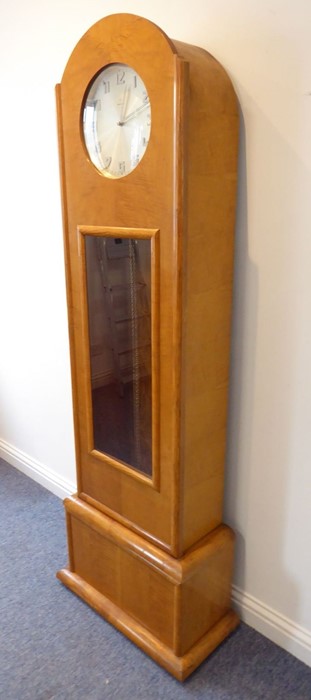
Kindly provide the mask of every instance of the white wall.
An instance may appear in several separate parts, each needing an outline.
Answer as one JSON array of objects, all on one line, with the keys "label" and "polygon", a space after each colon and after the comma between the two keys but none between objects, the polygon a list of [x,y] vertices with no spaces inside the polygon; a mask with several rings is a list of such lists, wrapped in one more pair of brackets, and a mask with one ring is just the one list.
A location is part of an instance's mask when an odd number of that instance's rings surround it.
[{"label": "white wall", "polygon": [[203,46],[219,59],[232,77],[242,112],[232,363],[232,379],[225,516],[238,533],[234,597],[246,620],[311,665],[311,479],[310,475],[311,453],[310,430],[311,376],[310,349],[311,333],[311,143],[310,134],[311,112],[311,5],[309,0],[228,0],[134,0],[126,3],[119,0],[45,0],[2,2],[0,35],[1,107],[1,190],[0,299],[1,321],[0,366],[0,455],[61,495],[74,489],[75,476],[67,326],[54,97],[54,84],[60,81],[66,61],[75,44],[92,23],[112,12],[130,11],[155,21],[171,37]]}]

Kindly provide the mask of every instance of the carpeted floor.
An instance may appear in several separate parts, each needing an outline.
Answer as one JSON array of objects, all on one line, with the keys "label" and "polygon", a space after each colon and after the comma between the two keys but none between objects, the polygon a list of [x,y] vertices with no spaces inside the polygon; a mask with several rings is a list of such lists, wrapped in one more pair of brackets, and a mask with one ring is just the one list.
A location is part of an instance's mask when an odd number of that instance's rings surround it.
[{"label": "carpeted floor", "polygon": [[197,699],[218,700],[311,700],[311,669],[288,654],[244,624],[182,685],[174,679],[69,591],[55,577],[55,571],[67,563],[66,540],[63,507],[59,499],[0,459],[0,699],[5,700],[174,700]]}]

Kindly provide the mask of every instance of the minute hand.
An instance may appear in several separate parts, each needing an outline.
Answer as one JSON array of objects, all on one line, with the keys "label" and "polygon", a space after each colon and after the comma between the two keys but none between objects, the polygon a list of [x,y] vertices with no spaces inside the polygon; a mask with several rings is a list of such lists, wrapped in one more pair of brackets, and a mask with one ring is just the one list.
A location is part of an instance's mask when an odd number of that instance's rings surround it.
[{"label": "minute hand", "polygon": [[148,107],[149,107],[150,103],[149,101],[143,104],[139,107],[128,114],[123,120],[124,121],[119,121],[117,125],[122,126],[132,119],[138,115]]}]

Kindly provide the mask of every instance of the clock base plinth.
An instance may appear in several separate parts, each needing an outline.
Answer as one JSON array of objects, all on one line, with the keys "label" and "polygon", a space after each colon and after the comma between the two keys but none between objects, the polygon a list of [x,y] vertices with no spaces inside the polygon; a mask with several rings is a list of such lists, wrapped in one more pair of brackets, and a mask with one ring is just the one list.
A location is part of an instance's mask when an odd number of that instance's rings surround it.
[{"label": "clock base plinth", "polygon": [[178,560],[76,497],[65,500],[70,558],[70,566],[58,572],[57,576],[63,583],[180,681],[192,673],[204,660],[239,624],[238,616],[230,608],[231,575],[233,552],[233,534],[228,527],[221,525]]},{"label": "clock base plinth", "polygon": [[58,572],[58,578],[70,589],[87,603],[95,610],[145,652],[155,661],[173,675],[177,680],[182,681],[186,679],[217,647],[239,624],[239,619],[235,612],[231,610],[202,637],[187,653],[180,657],[176,656],[172,650],[161,642],[138,622],[101,594],[77,575],[65,569]]}]

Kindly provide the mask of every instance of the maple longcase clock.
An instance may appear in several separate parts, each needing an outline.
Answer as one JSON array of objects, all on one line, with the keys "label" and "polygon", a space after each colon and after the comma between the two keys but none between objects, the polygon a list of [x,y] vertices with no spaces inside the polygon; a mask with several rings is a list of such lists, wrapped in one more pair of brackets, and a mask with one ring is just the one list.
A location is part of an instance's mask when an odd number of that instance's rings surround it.
[{"label": "maple longcase clock", "polygon": [[83,35],[69,58],[57,96],[77,467],[78,493],[65,500],[69,555],[69,567],[58,572],[59,579],[181,681],[237,626],[237,617],[231,608],[230,596],[233,554],[233,533],[222,521],[228,380],[238,122],[236,98],[228,76],[216,60],[204,50],[169,39],[156,25],[140,17],[119,13],[100,20]]}]

